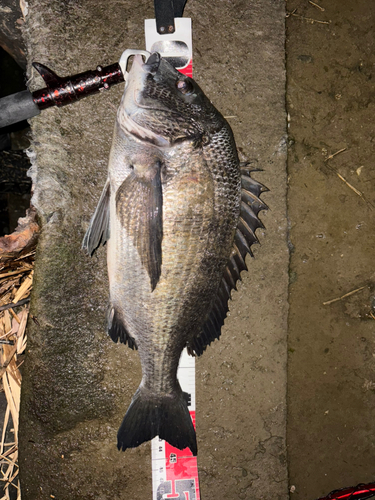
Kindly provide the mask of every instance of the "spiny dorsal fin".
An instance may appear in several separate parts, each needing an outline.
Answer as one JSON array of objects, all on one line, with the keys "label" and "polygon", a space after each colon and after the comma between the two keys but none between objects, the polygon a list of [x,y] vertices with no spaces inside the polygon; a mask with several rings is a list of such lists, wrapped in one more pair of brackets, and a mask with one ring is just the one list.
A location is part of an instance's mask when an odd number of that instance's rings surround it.
[{"label": "spiny dorsal fin", "polygon": [[138,173],[136,167],[125,180],[119,188],[116,194],[116,211],[120,221],[127,233],[132,239],[134,246],[137,248],[141,261],[149,276],[152,292],[160,279],[162,260],[162,239],[163,235],[162,220],[162,207],[163,203],[162,194],[162,188],[160,170],[160,164],[157,164],[142,175]]},{"label": "spiny dorsal fin", "polygon": [[259,168],[251,168],[251,162],[242,162],[240,165],[241,177],[242,185],[242,189],[246,189],[254,194],[258,197],[264,192],[268,192],[268,188],[251,177],[251,173],[257,171],[263,171]]},{"label": "spiny dorsal fin", "polygon": [[240,216],[234,239],[232,252],[224,272],[222,280],[219,286],[218,292],[212,304],[211,310],[200,332],[196,335],[191,343],[188,347],[189,353],[194,353],[199,356],[204,352],[207,346],[220,337],[222,327],[228,311],[228,302],[231,297],[231,290],[236,288],[236,283],[241,277],[241,271],[247,270],[246,259],[247,254],[253,255],[251,251],[251,245],[258,242],[255,232],[259,227],[264,228],[263,224],[258,217],[259,212],[268,208],[260,199],[259,196],[268,189],[260,183],[251,178],[251,170],[248,164],[241,165],[241,179],[242,183]]},{"label": "spiny dorsal fin", "polygon": [[109,238],[109,218],[110,210],[109,206],[110,194],[110,184],[108,179],[103,190],[96,209],[92,218],[88,229],[83,240],[82,248],[91,256],[100,245],[104,245]]}]

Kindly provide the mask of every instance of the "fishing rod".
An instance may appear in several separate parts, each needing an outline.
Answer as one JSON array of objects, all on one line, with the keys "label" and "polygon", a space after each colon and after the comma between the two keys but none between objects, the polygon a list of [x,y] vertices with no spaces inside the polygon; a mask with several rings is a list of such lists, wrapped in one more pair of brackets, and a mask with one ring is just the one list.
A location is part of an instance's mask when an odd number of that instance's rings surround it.
[{"label": "fishing rod", "polygon": [[325,497],[321,498],[317,500],[366,500],[371,498],[375,498],[375,483],[371,483],[367,484],[360,484],[354,487],[345,488],[333,491]]},{"label": "fishing rod", "polygon": [[[53,106],[61,107],[75,102],[92,95],[108,90],[114,85],[125,81],[126,73],[126,63],[130,56],[141,53],[147,57],[146,51],[132,51],[128,49],[121,57],[120,62],[105,66],[98,65],[95,70],[90,70],[77,74],[63,77],[59,76],[52,70],[45,65],[38,62],[31,63],[44,80],[46,87],[32,92],[26,90],[4,97],[0,99],[0,128],[37,116],[43,110]],[[186,0],[154,0],[156,30],[159,35],[168,38],[176,32],[176,23],[175,18],[182,18]],[[166,44],[161,44],[164,49]],[[172,50],[177,47],[171,46]],[[177,45],[178,49],[182,47]]]}]

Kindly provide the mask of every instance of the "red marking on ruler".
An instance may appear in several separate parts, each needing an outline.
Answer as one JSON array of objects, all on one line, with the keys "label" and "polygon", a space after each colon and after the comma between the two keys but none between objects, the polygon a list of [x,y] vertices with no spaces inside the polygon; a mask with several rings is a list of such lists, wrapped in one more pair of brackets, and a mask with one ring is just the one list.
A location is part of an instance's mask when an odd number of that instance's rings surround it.
[{"label": "red marking on ruler", "polygon": [[[165,443],[166,477],[167,481],[171,481],[172,489],[171,493],[168,494],[166,498],[176,498],[176,494],[180,498],[179,493],[185,493],[189,496],[185,497],[189,500],[200,500],[198,476],[198,470],[197,457],[194,457],[189,448],[182,450],[175,448],[168,443]],[[191,411],[190,414],[195,429],[195,411]]]},{"label": "red marking on ruler", "polygon": [[193,70],[192,61],[191,59],[188,64],[185,68],[179,69],[179,71],[183,74],[192,78],[193,74]]},{"label": "red marking on ruler", "polygon": [[[181,498],[180,494],[184,492],[186,500],[200,500],[198,475],[197,458],[193,456],[189,448],[182,450],[175,448],[166,441],[165,446],[166,472],[166,480],[171,482],[172,491],[166,496],[167,499],[171,498]],[[191,411],[190,414],[195,429],[195,411]]]}]

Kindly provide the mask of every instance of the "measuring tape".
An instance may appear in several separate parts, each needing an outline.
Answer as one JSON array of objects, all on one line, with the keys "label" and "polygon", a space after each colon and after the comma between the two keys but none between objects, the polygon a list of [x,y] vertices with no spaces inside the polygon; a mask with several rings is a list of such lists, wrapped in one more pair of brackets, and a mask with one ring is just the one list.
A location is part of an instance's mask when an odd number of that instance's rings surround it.
[{"label": "measuring tape", "polygon": [[[153,500],[162,500],[170,498],[177,500],[200,500],[200,495],[198,477],[197,457],[193,456],[189,448],[182,450],[175,448],[159,437],[155,437],[151,442],[152,458],[152,472]],[[145,19],[146,50],[150,52],[159,52],[161,56],[168,60],[174,67],[187,76],[192,77],[192,41],[191,18],[175,18],[175,32],[171,34],[165,34],[161,35],[157,32],[155,19]],[[189,395],[188,405],[190,414],[195,429],[195,358],[188,355],[185,348],[181,356],[177,374],[182,390]]]},{"label": "measuring tape", "polygon": [[[182,450],[175,448],[165,441],[156,436],[151,442],[152,456],[152,472],[153,500],[161,500],[171,498],[178,500],[200,500],[198,476],[197,457],[193,456],[189,448]],[[189,394],[189,403],[188,401],[189,412],[195,428],[195,358],[188,355],[185,348],[181,357],[177,374],[182,390]]]}]

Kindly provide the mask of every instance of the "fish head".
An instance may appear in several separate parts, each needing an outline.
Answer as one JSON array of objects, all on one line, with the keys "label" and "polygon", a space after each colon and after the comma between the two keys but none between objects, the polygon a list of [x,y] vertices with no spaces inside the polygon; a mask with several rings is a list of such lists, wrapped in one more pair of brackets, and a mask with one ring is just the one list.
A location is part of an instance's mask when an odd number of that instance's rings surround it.
[{"label": "fish head", "polygon": [[141,140],[152,143],[158,146],[169,146],[186,140],[193,141],[197,144],[209,142],[210,135],[221,128],[225,120],[212,104],[195,81],[179,72],[166,60],[154,51],[145,63],[141,55],[134,56],[133,64],[128,76],[125,90],[117,115],[119,126],[125,131]]}]

